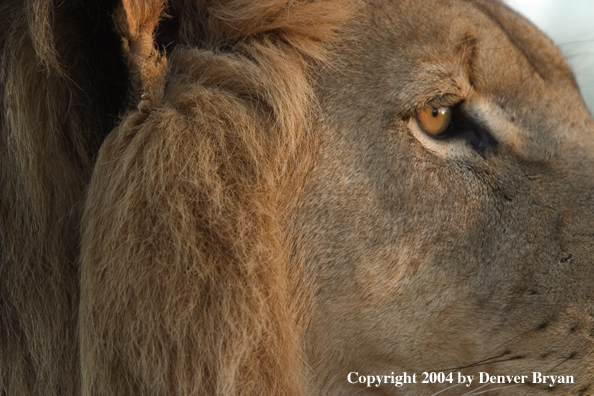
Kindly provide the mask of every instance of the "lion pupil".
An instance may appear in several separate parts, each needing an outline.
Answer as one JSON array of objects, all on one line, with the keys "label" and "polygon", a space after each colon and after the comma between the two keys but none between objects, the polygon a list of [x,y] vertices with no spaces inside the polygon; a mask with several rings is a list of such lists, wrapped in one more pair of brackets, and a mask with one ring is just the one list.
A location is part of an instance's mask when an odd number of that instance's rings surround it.
[{"label": "lion pupil", "polygon": [[439,114],[439,109],[435,109],[435,107],[432,111],[432,115],[433,117],[437,117]]}]

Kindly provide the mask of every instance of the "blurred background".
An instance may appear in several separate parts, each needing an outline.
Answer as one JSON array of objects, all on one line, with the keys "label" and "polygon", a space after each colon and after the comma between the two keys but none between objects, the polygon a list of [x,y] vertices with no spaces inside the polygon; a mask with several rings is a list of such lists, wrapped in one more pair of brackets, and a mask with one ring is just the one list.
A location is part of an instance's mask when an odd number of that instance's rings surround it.
[{"label": "blurred background", "polygon": [[509,6],[522,14],[540,28],[561,50],[568,60],[576,78],[583,97],[591,112],[594,116],[594,0],[504,0]]}]

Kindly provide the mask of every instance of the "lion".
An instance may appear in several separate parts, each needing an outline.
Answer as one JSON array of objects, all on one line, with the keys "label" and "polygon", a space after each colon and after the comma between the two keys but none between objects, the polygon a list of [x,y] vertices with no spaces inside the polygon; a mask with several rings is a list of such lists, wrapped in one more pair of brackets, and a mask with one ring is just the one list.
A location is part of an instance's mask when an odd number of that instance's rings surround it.
[{"label": "lion", "polygon": [[454,395],[486,393],[490,395],[594,395],[594,138],[594,125],[565,59],[547,37],[500,1],[472,0],[120,0],[98,1],[7,0],[0,5],[0,395],[30,395]]}]

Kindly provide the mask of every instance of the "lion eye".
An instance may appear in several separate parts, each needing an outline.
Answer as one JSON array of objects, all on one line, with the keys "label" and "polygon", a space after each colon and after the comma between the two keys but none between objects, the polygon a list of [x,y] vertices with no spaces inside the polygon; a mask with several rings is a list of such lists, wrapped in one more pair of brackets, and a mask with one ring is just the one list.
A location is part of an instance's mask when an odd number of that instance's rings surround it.
[{"label": "lion eye", "polygon": [[447,130],[452,120],[452,107],[446,107],[436,108],[430,107],[426,107],[419,112],[418,119],[421,124],[427,133],[434,136],[439,136]]}]

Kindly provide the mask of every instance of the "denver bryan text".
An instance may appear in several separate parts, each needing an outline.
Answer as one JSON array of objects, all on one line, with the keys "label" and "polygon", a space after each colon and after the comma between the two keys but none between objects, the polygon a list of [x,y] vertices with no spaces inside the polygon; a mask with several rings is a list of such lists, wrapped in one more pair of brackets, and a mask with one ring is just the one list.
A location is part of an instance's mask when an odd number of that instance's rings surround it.
[{"label": "denver bryan text", "polygon": [[[571,375],[544,375],[539,372],[532,372],[532,376],[526,375],[491,375],[486,372],[479,372],[479,383],[483,384],[486,383],[502,384],[513,383],[517,384],[530,382],[534,384],[547,384],[552,387],[558,384],[575,384],[574,377]],[[531,376],[531,381],[527,380]]]}]

